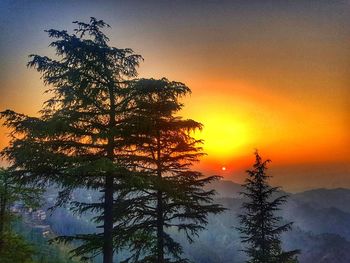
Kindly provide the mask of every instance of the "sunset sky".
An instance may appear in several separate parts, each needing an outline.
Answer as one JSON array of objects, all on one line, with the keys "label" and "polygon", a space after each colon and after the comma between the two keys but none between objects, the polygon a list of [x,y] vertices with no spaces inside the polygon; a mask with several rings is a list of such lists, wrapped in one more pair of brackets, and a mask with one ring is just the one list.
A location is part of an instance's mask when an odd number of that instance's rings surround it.
[{"label": "sunset sky", "polygon": [[[21,113],[36,115],[45,99],[44,88],[38,73],[25,67],[29,54],[53,55],[48,46],[50,40],[44,30],[52,28],[72,30],[73,26],[71,22],[77,20],[88,21],[90,16],[105,20],[112,27],[104,32],[111,38],[110,44],[119,48],[130,47],[146,59],[140,66],[139,77],[166,78],[186,83],[192,90],[192,95],[184,100],[185,107],[181,115],[202,122],[205,128],[199,136],[205,140],[204,148],[208,156],[195,166],[206,174],[216,173],[236,182],[242,182],[245,170],[252,164],[254,149],[258,148],[263,157],[272,159],[271,168],[273,183],[283,186],[286,190],[295,191],[316,187],[350,187],[350,1],[129,1],[13,1],[1,0],[0,5],[0,111],[9,108]],[[5,129],[0,127],[0,149],[8,143]]]}]

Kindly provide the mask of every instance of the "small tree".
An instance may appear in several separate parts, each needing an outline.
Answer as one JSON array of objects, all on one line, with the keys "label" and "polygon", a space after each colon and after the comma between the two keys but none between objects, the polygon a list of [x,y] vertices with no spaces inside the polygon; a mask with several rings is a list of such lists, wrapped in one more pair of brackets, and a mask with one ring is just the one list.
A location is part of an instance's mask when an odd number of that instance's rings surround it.
[{"label": "small tree", "polygon": [[33,249],[22,237],[11,231],[11,225],[15,219],[15,215],[11,213],[10,208],[16,202],[20,202],[29,207],[35,207],[38,205],[40,190],[32,187],[27,187],[23,185],[7,169],[0,168],[0,256],[1,262],[7,263],[18,262],[28,263],[33,261],[31,259],[34,253]]},{"label": "small tree", "polygon": [[134,170],[142,174],[146,182],[133,203],[140,203],[139,208],[135,210],[135,218],[140,218],[131,227],[136,232],[132,245],[134,253],[133,262],[163,263],[168,262],[188,262],[181,257],[183,247],[171,237],[170,229],[183,231],[190,242],[207,223],[207,216],[212,213],[216,214],[225,210],[219,205],[213,203],[214,191],[206,191],[202,187],[219,177],[214,176],[205,177],[199,172],[191,170],[191,165],[203,155],[201,145],[202,141],[194,138],[192,132],[202,128],[201,124],[190,119],[184,119],[176,115],[183,106],[179,99],[189,93],[190,89],[182,83],[169,81],[164,78],[159,80],[151,79],[141,79],[131,85],[129,108],[131,112],[127,122],[131,127],[126,130],[131,132],[124,137],[129,139],[128,145],[134,145],[130,150],[130,163],[133,164]]},{"label": "small tree", "polygon": [[282,218],[276,214],[281,208],[279,207],[287,201],[287,195],[282,195],[275,197],[279,191],[279,187],[271,187],[268,183],[269,176],[266,175],[267,165],[271,160],[263,161],[257,151],[255,153],[256,161],[251,170],[247,170],[248,176],[243,185],[244,191],[242,195],[248,199],[242,205],[245,214],[240,215],[240,220],[241,226],[239,229],[242,235],[242,241],[248,245],[245,251],[249,258],[248,263],[284,263],[297,262],[296,256],[299,252],[298,250],[288,251],[283,251],[281,247],[281,241],[280,236],[282,233],[291,229],[292,223],[282,223]]}]

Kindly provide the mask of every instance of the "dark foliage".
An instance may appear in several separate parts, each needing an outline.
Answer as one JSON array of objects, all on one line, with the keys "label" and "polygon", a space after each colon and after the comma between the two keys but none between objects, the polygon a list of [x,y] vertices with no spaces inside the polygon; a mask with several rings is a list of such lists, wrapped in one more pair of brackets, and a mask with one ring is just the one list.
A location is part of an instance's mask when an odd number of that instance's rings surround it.
[{"label": "dark foliage", "polygon": [[131,113],[127,122],[130,126],[126,131],[130,132],[126,136],[128,145],[132,145],[129,154],[130,161],[133,165],[133,169],[143,175],[143,179],[147,182],[134,198],[133,203],[140,205],[134,210],[136,219],[130,227],[135,234],[131,244],[133,255],[128,261],[135,262],[189,262],[185,259],[181,258],[182,246],[172,238],[167,230],[173,229],[184,233],[191,243],[194,237],[207,223],[207,216],[212,213],[216,214],[224,211],[221,206],[213,203],[212,198],[214,194],[213,190],[206,191],[202,187],[219,177],[205,177],[200,173],[190,169],[192,164],[197,161],[203,154],[200,146],[202,141],[194,138],[192,133],[202,128],[201,124],[192,120],[179,117],[177,113],[183,106],[178,99],[189,93],[190,89],[182,83],[169,81],[164,78],[159,80],[151,79],[142,79],[130,84],[130,98],[129,102]]},{"label": "dark foliage", "polygon": [[22,202],[24,206],[31,207],[35,207],[39,205],[39,196],[42,190],[26,186],[18,182],[18,181],[8,169],[0,168],[0,256],[1,262],[8,263],[18,263],[16,262],[30,263],[34,252],[33,248],[19,235],[14,232],[11,227],[16,218],[15,214],[11,212],[11,206],[18,202]]},{"label": "dark foliage", "polygon": [[244,190],[241,194],[249,200],[242,204],[244,212],[240,217],[241,226],[239,229],[241,234],[242,242],[247,244],[245,251],[249,258],[247,262],[256,263],[286,263],[297,262],[296,256],[299,252],[298,250],[288,251],[282,251],[280,235],[284,232],[290,230],[292,223],[282,224],[282,218],[276,215],[282,205],[286,202],[287,196],[282,194],[276,198],[274,195],[279,192],[279,187],[271,187],[268,183],[269,176],[266,175],[267,164],[270,160],[263,161],[257,152],[255,152],[256,160],[252,170],[247,170],[248,176],[243,186]]},{"label": "dark foliage", "polygon": [[[5,119],[5,125],[12,130],[10,144],[1,154],[11,162],[14,175],[24,183],[44,186],[55,185],[61,189],[55,207],[69,203],[73,210],[79,214],[88,213],[97,215],[92,219],[102,230],[95,233],[70,236],[60,236],[56,240],[65,242],[77,241],[80,245],[73,250],[73,255],[88,259],[103,253],[104,263],[112,263],[114,252],[130,247],[132,256],[124,261],[141,262],[188,262],[181,258],[182,248],[165,230],[176,229],[185,233],[189,241],[207,224],[207,215],[223,211],[222,207],[211,202],[215,191],[205,191],[203,187],[218,177],[204,177],[198,172],[190,170],[190,166],[202,156],[200,142],[191,135],[196,130],[201,129],[202,125],[192,120],[185,120],[175,114],[183,107],[178,99],[191,91],[184,83],[150,79],[133,80],[137,74],[136,69],[142,59],[130,49],[120,49],[108,46],[108,37],[100,30],[109,25],[92,17],[89,23],[74,22],[77,26],[73,34],[53,29],[47,31],[50,37],[56,39],[49,45],[56,50],[56,59],[31,54],[28,66],[34,68],[40,73],[45,84],[50,87],[47,91],[51,96],[44,106],[39,117],[31,117],[8,110],[2,112],[1,117]],[[71,200],[71,193],[78,188],[97,190],[103,194],[101,198],[90,203]]]}]

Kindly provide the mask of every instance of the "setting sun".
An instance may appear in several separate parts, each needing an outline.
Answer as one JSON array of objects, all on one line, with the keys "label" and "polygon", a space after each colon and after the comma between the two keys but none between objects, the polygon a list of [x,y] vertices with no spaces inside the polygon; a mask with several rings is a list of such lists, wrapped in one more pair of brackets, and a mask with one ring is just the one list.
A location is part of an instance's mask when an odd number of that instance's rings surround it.
[{"label": "setting sun", "polygon": [[203,131],[197,135],[205,141],[204,147],[204,151],[210,156],[216,158],[225,159],[231,156],[239,153],[245,145],[249,143],[249,139],[248,129],[244,123],[239,120],[235,119],[235,117],[229,114],[221,112],[216,112],[211,115],[207,116]]}]

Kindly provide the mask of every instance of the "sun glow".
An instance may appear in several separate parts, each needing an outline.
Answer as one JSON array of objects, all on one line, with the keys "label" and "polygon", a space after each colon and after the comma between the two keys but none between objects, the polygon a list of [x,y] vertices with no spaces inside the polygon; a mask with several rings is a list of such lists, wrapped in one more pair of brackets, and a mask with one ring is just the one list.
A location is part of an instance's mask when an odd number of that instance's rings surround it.
[{"label": "sun glow", "polygon": [[[247,127],[243,121],[238,120],[229,114],[215,113],[217,114],[210,115],[205,119],[203,131],[198,135],[201,139],[204,139],[204,151],[210,156],[216,159],[216,158],[225,159],[231,156],[237,155],[248,143],[249,136]],[[227,167],[222,167],[224,171]]]}]

